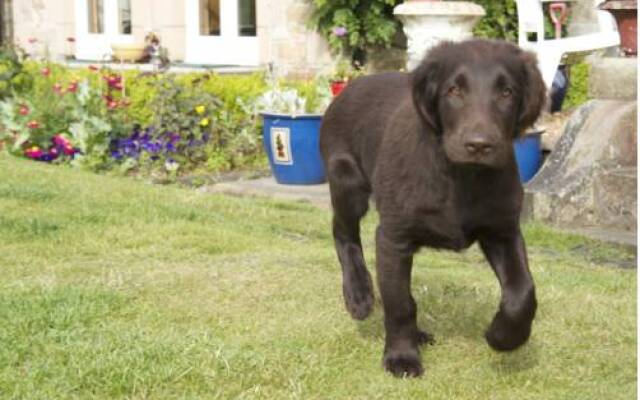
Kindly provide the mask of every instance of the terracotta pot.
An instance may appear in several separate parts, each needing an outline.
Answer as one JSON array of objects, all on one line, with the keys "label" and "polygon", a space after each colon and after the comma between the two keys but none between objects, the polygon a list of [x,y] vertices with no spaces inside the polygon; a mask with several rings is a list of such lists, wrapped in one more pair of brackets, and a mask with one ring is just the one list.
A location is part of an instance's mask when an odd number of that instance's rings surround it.
[{"label": "terracotta pot", "polygon": [[331,91],[334,97],[339,95],[346,86],[347,85],[347,81],[332,81],[330,85],[331,89]]},{"label": "terracotta pot", "polygon": [[599,9],[606,10],[612,14],[616,21],[621,39],[621,47],[626,56],[637,56],[637,0],[608,0],[598,6]]}]

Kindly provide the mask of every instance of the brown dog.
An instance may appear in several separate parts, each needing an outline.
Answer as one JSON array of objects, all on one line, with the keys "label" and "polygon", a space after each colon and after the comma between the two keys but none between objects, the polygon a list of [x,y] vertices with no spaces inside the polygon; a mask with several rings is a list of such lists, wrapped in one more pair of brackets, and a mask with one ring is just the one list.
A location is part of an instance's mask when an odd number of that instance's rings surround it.
[{"label": "brown dog", "polygon": [[544,104],[545,88],[534,56],[507,42],[472,40],[459,43],[444,43],[431,50],[419,67],[409,74],[391,73],[363,77],[352,82],[327,110],[322,122],[320,144],[328,174],[333,208],[333,235],[343,277],[343,292],[347,310],[356,319],[364,319],[370,314],[373,304],[372,282],[364,261],[361,244],[359,222],[367,211],[369,198],[373,194],[380,219],[376,237],[376,261],[377,279],[383,304],[386,335],[383,366],[395,375],[417,376],[423,372],[418,346],[431,338],[416,325],[416,304],[410,292],[410,283],[413,254],[422,246],[458,250],[467,248],[477,240],[500,282],[502,293],[499,309],[485,334],[489,346],[497,350],[513,350],[527,341],[536,309],[535,292],[519,222],[523,193],[514,156],[513,140],[537,119]]}]

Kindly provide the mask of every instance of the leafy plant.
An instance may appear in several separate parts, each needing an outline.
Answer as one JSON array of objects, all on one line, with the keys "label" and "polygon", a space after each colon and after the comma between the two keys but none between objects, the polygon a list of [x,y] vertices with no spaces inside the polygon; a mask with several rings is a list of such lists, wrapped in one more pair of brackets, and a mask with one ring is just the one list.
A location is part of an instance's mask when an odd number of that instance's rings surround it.
[{"label": "leafy plant", "polygon": [[588,92],[589,80],[589,64],[582,62],[570,66],[569,87],[562,107],[566,109],[578,106],[589,100]]},{"label": "leafy plant", "polygon": [[482,6],[485,10],[486,14],[478,23],[474,28],[474,35],[480,37],[494,39],[503,39],[512,42],[517,42],[518,38],[518,20],[516,4],[515,0],[496,1],[492,0],[474,0],[474,2]]},{"label": "leafy plant", "polygon": [[393,15],[393,8],[402,1],[400,0],[310,0],[313,10],[308,24],[326,38],[332,51],[336,54],[344,55],[363,66],[366,52],[379,47],[389,47],[400,27],[400,23]]},{"label": "leafy plant", "polygon": [[[74,159],[74,163],[96,169],[108,162],[108,146],[111,138],[128,130],[129,120],[124,109],[128,101],[117,90],[120,77],[114,74],[96,75],[95,79],[100,82],[104,79],[107,83],[105,90],[101,83],[92,85],[87,77],[79,81],[75,75],[67,74],[65,69],[51,64],[38,64],[38,73],[32,73],[33,84],[31,90],[9,98],[0,103],[0,140],[6,144],[7,150],[15,154],[42,161],[54,161],[59,162]],[[29,65],[25,70],[29,70],[33,67]]]},{"label": "leafy plant", "polygon": [[0,47],[0,99],[6,98],[15,91],[24,91],[31,87],[31,76],[25,71],[23,62],[26,56],[23,50],[18,47],[10,46]]}]

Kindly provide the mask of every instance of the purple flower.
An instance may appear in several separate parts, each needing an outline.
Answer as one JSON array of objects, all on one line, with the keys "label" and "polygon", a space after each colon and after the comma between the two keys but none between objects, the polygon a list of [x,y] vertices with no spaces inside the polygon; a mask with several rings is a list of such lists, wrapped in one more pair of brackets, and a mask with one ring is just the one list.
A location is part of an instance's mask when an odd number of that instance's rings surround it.
[{"label": "purple flower", "polygon": [[346,27],[342,26],[337,26],[333,28],[333,34],[338,37],[342,37],[346,35],[347,33],[348,32]]}]

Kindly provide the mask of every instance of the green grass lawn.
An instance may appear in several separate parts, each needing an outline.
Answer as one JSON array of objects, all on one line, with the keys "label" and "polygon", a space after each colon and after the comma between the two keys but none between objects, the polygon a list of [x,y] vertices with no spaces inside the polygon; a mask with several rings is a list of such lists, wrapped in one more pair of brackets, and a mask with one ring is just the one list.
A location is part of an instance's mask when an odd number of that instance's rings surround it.
[{"label": "green grass lawn", "polygon": [[[434,334],[438,343],[422,349],[426,375],[418,379],[395,379],[382,370],[383,327],[380,303],[367,322],[353,322],[343,307],[339,268],[330,237],[330,213],[302,204],[212,195],[186,189],[152,186],[128,178],[114,178],[0,156],[0,399],[138,398],[387,399],[630,399],[636,396],[636,270],[616,267],[631,264],[631,253],[535,225],[525,227],[532,269],[537,285],[539,307],[530,343],[514,353],[498,354],[487,346],[482,335],[500,300],[497,282],[476,247],[462,254],[423,250],[415,260],[413,289],[419,308],[419,323]],[[373,270],[373,232],[377,217],[372,212],[365,222],[363,237],[369,267]]]}]

